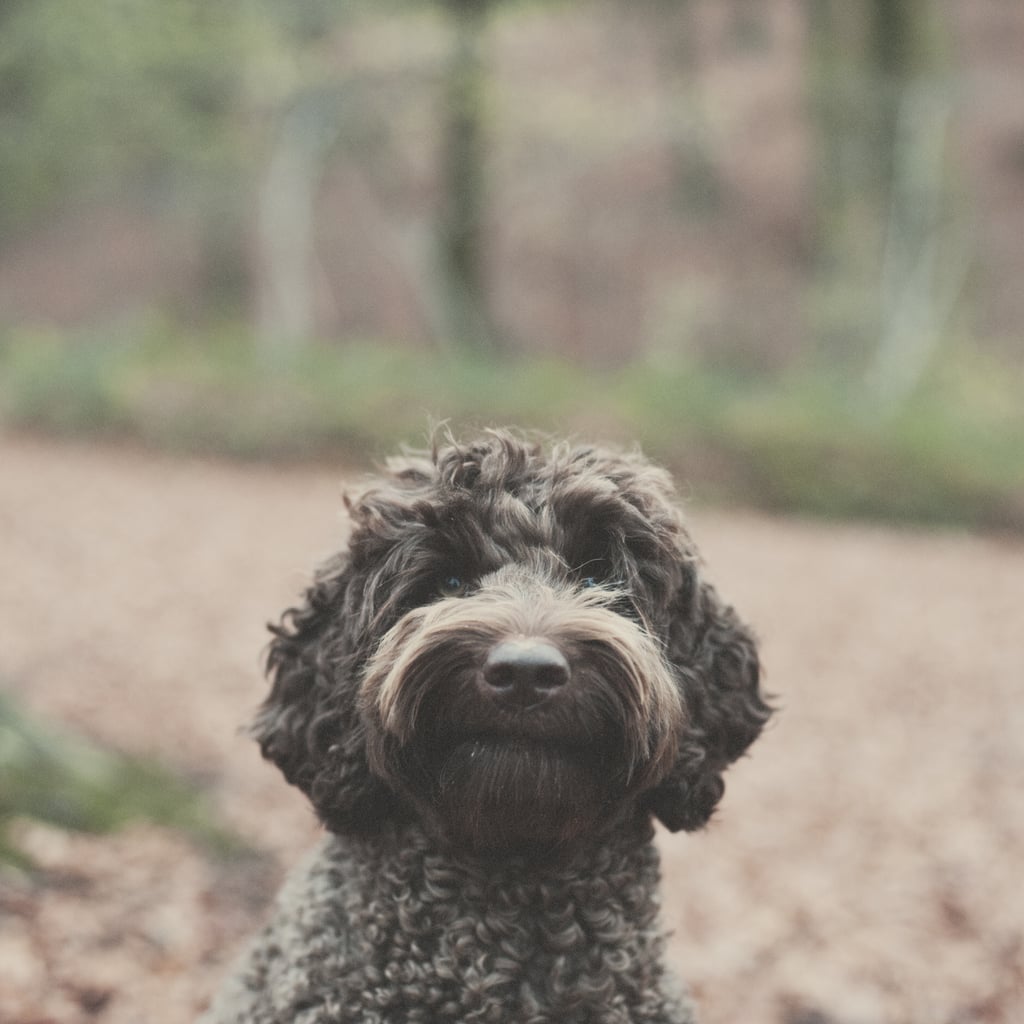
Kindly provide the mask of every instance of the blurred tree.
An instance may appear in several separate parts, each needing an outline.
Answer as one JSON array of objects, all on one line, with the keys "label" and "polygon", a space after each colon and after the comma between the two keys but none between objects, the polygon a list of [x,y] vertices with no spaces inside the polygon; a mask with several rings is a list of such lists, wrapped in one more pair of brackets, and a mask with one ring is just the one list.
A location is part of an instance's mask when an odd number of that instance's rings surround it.
[{"label": "blurred tree", "polygon": [[360,106],[365,97],[358,89],[358,80],[336,65],[331,47],[336,31],[348,27],[362,5],[358,0],[306,0],[285,4],[270,0],[258,0],[275,45],[262,48],[251,57],[252,106],[260,112],[263,128],[264,150],[258,161],[256,192],[256,279],[254,283],[257,339],[264,354],[275,357],[310,343],[315,336],[316,208],[320,183],[330,157],[341,142],[360,135]]},{"label": "blurred tree", "polygon": [[917,385],[935,355],[962,292],[969,259],[965,242],[957,236],[952,196],[948,181],[947,158],[953,94],[946,43],[947,36],[943,13],[926,0],[873,0],[871,48],[882,94],[878,112],[879,176],[888,183],[888,212],[881,270],[879,337],[866,377],[870,388],[886,405],[897,406]]},{"label": "blurred tree", "polygon": [[878,398],[895,405],[916,386],[942,336],[958,296],[964,272],[963,248],[949,237],[950,201],[947,179],[946,140],[952,100],[942,12],[926,0],[871,0],[855,6],[832,0],[809,0],[811,100],[817,144],[816,255],[825,315],[815,326],[835,356],[853,358],[867,369],[867,382]]},{"label": "blurred tree", "polygon": [[[375,118],[386,118],[386,95],[398,88],[422,91],[426,75],[408,60],[400,73],[380,73],[357,66],[339,68],[318,37],[334,34],[369,4],[351,0],[324,19],[299,19],[307,32],[293,32],[294,11],[281,7],[276,15],[292,58],[287,74],[274,76],[282,87],[270,101],[272,142],[259,190],[258,231],[261,279],[258,291],[258,331],[266,351],[286,351],[309,340],[314,333],[315,208],[319,183],[330,157],[351,142],[348,158],[361,165],[375,162],[367,143]],[[497,333],[489,311],[485,263],[486,65],[482,55],[483,37],[493,0],[435,0],[451,21],[452,42],[441,85],[439,168],[441,198],[433,245],[424,243],[416,226],[392,238],[412,289],[417,293],[438,345],[464,351],[489,351],[497,347]],[[380,167],[367,176],[379,187]],[[399,158],[391,151],[384,165]]]},{"label": "blurred tree", "polygon": [[101,0],[84,4],[69,0],[8,0],[0,6],[0,233],[25,230],[49,210],[94,201],[134,205],[162,215],[193,216],[202,227],[200,240],[211,283],[237,301],[247,285],[238,271],[242,236],[231,191],[223,183],[245,165],[237,109],[241,64],[251,39],[239,0],[208,4],[200,0]]},{"label": "blurred tree", "polygon": [[488,15],[498,0],[436,0],[452,19],[455,31],[453,47],[446,72],[441,155],[442,205],[440,227],[440,254],[445,330],[453,345],[465,350],[490,350],[497,347],[498,335],[490,315],[487,291],[485,257],[485,171],[486,69],[481,50]]},{"label": "blurred tree", "polygon": [[265,353],[286,351],[309,342],[315,335],[314,297],[315,257],[314,229],[317,188],[326,157],[343,131],[343,96],[337,88],[312,88],[287,99],[281,115],[259,189],[257,219],[261,278],[257,287],[257,333]]},{"label": "blurred tree", "polygon": [[130,178],[138,180],[142,189],[166,189],[168,174],[176,172],[181,180],[210,170],[229,155],[234,138],[224,118],[235,98],[240,41],[246,37],[237,24],[237,3],[206,4],[198,0],[102,0],[84,5],[70,0],[9,0],[0,6],[0,180],[0,228],[14,229],[57,199]]},{"label": "blurred tree", "polygon": [[[378,186],[382,167],[401,159],[390,147],[366,145],[373,131],[386,138],[389,112],[408,108],[409,96],[441,78],[439,169],[443,197],[431,246],[417,228],[398,234],[404,250],[398,254],[439,343],[473,349],[494,347],[497,335],[488,308],[484,250],[485,190],[485,65],[481,46],[488,15],[498,0],[434,0],[450,21],[452,45],[446,66],[416,64],[380,67],[345,49],[357,14],[382,22],[381,9],[411,10],[402,0],[221,0],[215,5],[196,0],[5,0],[0,12],[0,233],[28,229],[50,210],[91,202],[139,205],[162,216],[187,217],[200,228],[208,300],[238,308],[254,294],[259,335],[271,350],[306,342],[315,333],[316,217],[320,180],[341,145]],[[248,221],[256,194],[256,232]],[[256,279],[249,241],[256,239]]]},{"label": "blurred tree", "polygon": [[632,0],[620,6],[623,16],[634,20],[638,14],[644,19],[654,54],[660,94],[662,128],[673,163],[674,183],[672,199],[685,214],[709,217],[720,212],[723,199],[723,187],[706,100],[700,87],[702,41],[699,13],[693,0]]}]

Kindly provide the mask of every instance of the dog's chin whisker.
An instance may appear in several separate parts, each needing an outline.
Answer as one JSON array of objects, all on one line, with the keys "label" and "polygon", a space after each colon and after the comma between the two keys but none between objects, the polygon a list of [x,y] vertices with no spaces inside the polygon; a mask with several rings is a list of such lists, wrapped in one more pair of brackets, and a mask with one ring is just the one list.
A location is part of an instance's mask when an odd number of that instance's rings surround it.
[{"label": "dog's chin whisker", "polygon": [[504,739],[478,738],[459,743],[445,755],[436,776],[436,807],[444,828],[456,839],[480,850],[540,843],[565,843],[585,824],[593,824],[613,795],[608,774],[599,772],[595,759],[582,753],[568,753],[552,745]]}]

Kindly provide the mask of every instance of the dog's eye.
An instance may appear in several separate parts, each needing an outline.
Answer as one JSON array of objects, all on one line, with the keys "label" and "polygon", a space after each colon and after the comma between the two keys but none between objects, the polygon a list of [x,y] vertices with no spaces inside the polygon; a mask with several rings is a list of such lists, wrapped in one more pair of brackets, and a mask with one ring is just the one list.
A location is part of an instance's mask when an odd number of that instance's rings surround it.
[{"label": "dog's eye", "polygon": [[612,577],[612,571],[607,561],[599,556],[587,560],[576,566],[571,573],[580,589],[590,589],[602,586],[610,581]]},{"label": "dog's eye", "polygon": [[438,592],[443,597],[460,597],[465,595],[468,591],[470,585],[461,577],[453,574],[442,577],[439,581],[438,586]]}]

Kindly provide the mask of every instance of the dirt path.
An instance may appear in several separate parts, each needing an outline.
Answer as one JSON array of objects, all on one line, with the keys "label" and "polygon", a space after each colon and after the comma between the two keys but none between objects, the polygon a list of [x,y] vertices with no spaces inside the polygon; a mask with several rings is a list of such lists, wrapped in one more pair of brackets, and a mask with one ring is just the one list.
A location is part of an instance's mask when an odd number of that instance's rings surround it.
[{"label": "dirt path", "polygon": [[[722,812],[705,835],[664,838],[665,920],[674,931],[671,953],[702,1003],[704,1024],[986,1024],[1024,1021],[1024,544],[1013,541],[821,525],[699,510],[692,523],[715,580],[761,633],[770,682],[786,709],[752,757],[733,769]],[[104,1024],[169,1024],[192,1020],[286,867],[309,843],[316,830],[300,797],[288,789],[234,730],[263,695],[258,659],[266,621],[293,599],[313,562],[341,537],[338,471],[240,466],[0,437],[0,684],[31,707],[123,748],[153,753],[207,780],[216,803],[231,823],[274,858],[270,872],[226,872],[168,833],[139,827],[108,838],[71,836],[34,826],[23,837],[49,871],[41,884],[0,878],[0,1020],[12,1024],[100,1021]]]}]

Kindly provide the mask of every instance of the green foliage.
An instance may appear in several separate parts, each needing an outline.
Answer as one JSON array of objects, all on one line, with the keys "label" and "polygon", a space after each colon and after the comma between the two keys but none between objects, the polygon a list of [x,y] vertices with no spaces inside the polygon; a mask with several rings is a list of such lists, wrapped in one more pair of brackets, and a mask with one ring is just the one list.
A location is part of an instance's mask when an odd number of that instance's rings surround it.
[{"label": "green foliage", "polygon": [[140,342],[96,337],[65,339],[53,333],[14,331],[0,347],[0,416],[10,423],[68,434],[94,433],[110,436],[134,436],[172,449],[216,451],[243,457],[298,457],[340,450],[356,453],[409,438],[423,437],[428,420],[456,409],[459,418],[487,422],[518,420],[556,427],[572,418],[563,396],[573,390],[571,369],[555,360],[498,369],[490,362],[470,359],[450,362],[390,345],[364,344],[304,347],[285,358],[261,356],[242,331],[231,328],[202,338],[184,339],[160,325],[147,331]]},{"label": "green foliage", "polygon": [[63,828],[92,832],[107,832],[133,821],[150,821],[181,830],[214,851],[225,853],[240,850],[241,842],[216,823],[195,788],[167,770],[147,760],[114,753],[47,726],[23,712],[0,693],[0,860],[21,859],[7,832],[12,821],[19,818],[37,819]]},{"label": "green foliage", "polygon": [[210,4],[197,0],[102,0],[83,4],[60,0],[20,0],[0,6],[0,179],[5,183],[0,203],[0,228],[17,226],[59,198],[127,175],[148,185],[160,185],[169,173],[204,173],[231,155],[230,143],[236,141],[225,116],[234,103],[241,76],[245,43],[252,35],[241,30],[238,1]]},{"label": "green foliage", "polygon": [[331,454],[361,460],[382,455],[399,442],[424,440],[430,421],[449,419],[458,427],[514,423],[545,430],[642,443],[649,452],[676,468],[699,497],[807,514],[1024,529],[1024,412],[1018,400],[1023,382],[1003,367],[951,350],[920,389],[895,412],[879,409],[863,386],[822,370],[771,378],[738,376],[683,362],[639,363],[614,372],[594,373],[558,360],[499,362],[482,359],[441,359],[432,352],[371,343],[313,346],[273,361],[259,354],[240,329],[184,340],[165,325],[138,332],[141,339],[97,337],[64,338],[19,332],[0,342],[0,422],[73,435],[133,437],[161,447],[246,457],[309,458]]}]

